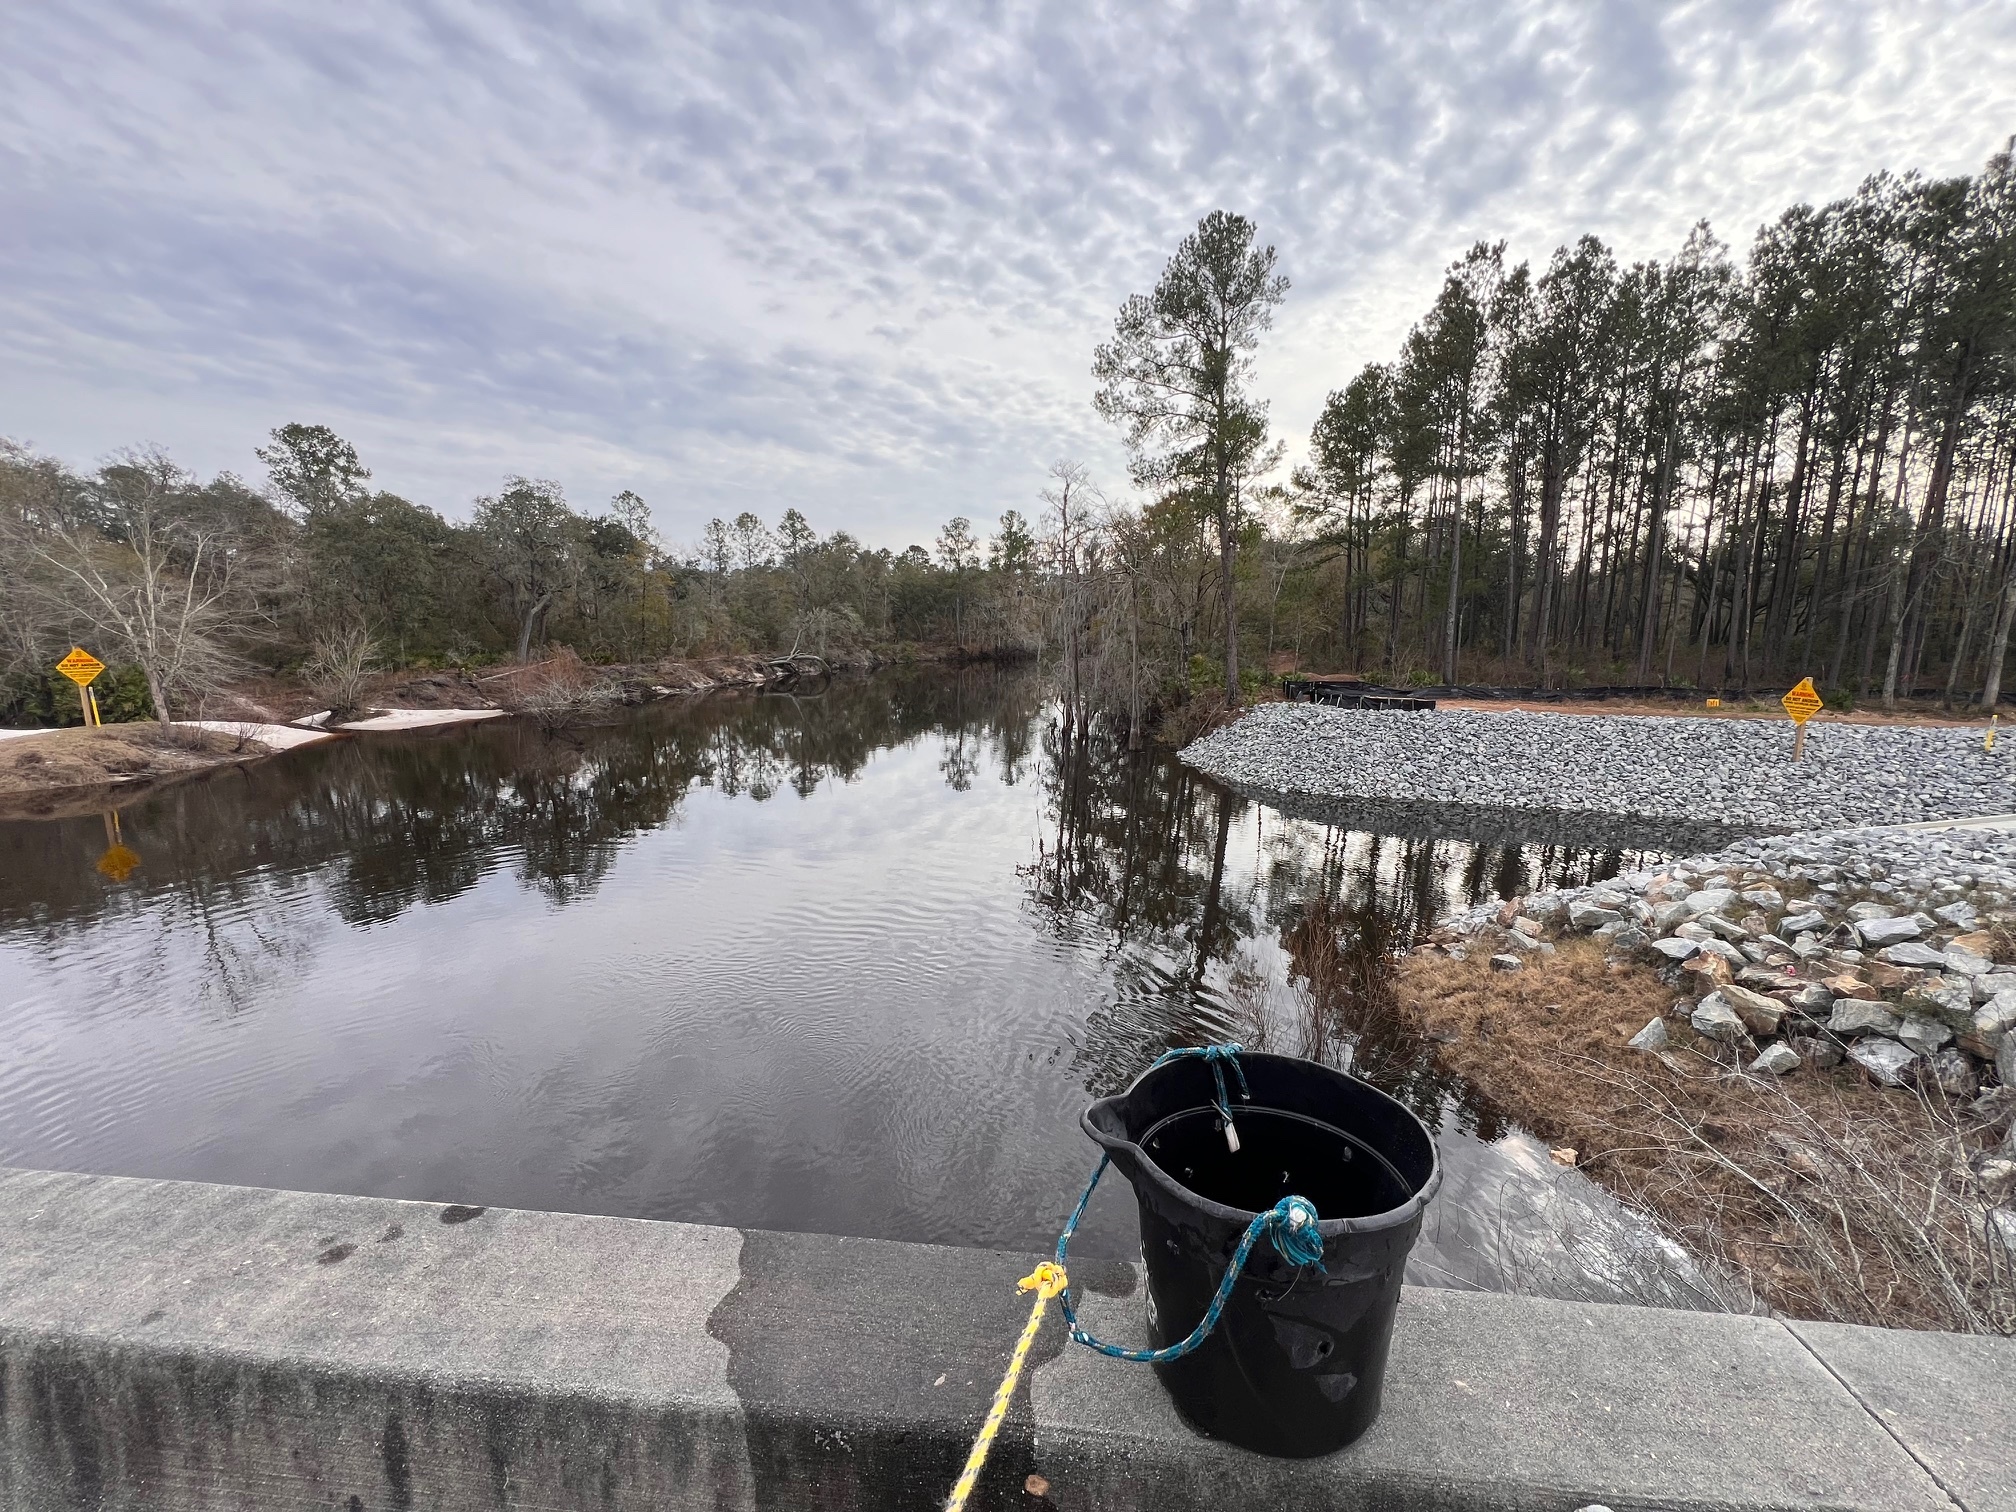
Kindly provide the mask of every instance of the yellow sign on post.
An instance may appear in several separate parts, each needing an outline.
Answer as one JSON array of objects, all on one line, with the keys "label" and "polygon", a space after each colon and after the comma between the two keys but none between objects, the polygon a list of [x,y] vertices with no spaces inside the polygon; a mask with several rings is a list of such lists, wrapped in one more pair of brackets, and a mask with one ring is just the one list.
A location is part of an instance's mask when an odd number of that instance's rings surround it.
[{"label": "yellow sign on post", "polygon": [[97,717],[95,702],[88,691],[88,686],[105,668],[105,664],[82,647],[74,647],[57,665],[55,669],[78,685],[83,722],[87,727],[103,723]]},{"label": "yellow sign on post", "polygon": [[1817,692],[1809,675],[1787,693],[1781,701],[1788,714],[1796,724],[1802,726],[1824,707],[1824,701]]},{"label": "yellow sign on post", "polygon": [[86,687],[105,670],[105,664],[81,647],[75,647],[57,664],[55,669],[81,687]]},{"label": "yellow sign on post", "polygon": [[1794,750],[1794,761],[1802,758],[1806,723],[1825,706],[1809,675],[1782,698],[1781,703],[1797,728]]}]

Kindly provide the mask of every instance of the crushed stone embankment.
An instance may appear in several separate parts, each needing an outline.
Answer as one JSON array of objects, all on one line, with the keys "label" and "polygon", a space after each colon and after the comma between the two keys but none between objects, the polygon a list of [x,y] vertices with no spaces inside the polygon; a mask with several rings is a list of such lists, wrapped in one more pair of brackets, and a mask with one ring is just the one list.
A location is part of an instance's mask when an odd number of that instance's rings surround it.
[{"label": "crushed stone embankment", "polygon": [[1815,722],[1810,728],[1803,759],[1792,760],[1793,730],[1786,722],[1458,710],[1411,713],[1341,710],[1301,704],[1267,704],[1183,749],[1183,760],[1214,777],[1259,792],[1609,814],[1665,822],[1709,823],[1766,832],[1897,824],[2016,812],[2016,744],[1985,753],[1980,729],[1870,726]]}]

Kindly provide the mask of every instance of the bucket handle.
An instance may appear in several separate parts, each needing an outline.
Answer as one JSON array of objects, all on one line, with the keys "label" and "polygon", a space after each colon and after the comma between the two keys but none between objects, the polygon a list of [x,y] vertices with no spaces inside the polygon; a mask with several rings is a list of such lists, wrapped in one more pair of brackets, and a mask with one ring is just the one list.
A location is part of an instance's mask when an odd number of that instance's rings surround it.
[{"label": "bucket handle", "polygon": [[[1212,1333],[1253,1248],[1263,1233],[1268,1235],[1278,1253],[1293,1265],[1323,1270],[1323,1243],[1314,1206],[1305,1199],[1291,1195],[1254,1217],[1241,1238],[1218,1289],[1201,1320],[1185,1339],[1162,1349],[1131,1349],[1101,1341],[1080,1327],[1067,1282],[1057,1297],[1072,1340],[1107,1356],[1130,1362],[1156,1364],[1179,1359],[1199,1348]],[[1111,1163],[1111,1155],[1104,1155],[1059,1237],[1056,1250],[1058,1268],[1068,1276],[1067,1246],[1100,1180]]]},{"label": "bucket handle", "polygon": [[1230,1106],[1223,1067],[1229,1063],[1238,1080],[1242,1100],[1251,1102],[1250,1088],[1239,1057],[1243,1052],[1242,1044],[1230,1042],[1203,1046],[1175,1048],[1165,1052],[1150,1066],[1153,1070],[1182,1059],[1195,1058],[1204,1060],[1212,1074],[1216,1094],[1214,1104],[1220,1115],[1229,1150],[1237,1154],[1240,1145]]}]

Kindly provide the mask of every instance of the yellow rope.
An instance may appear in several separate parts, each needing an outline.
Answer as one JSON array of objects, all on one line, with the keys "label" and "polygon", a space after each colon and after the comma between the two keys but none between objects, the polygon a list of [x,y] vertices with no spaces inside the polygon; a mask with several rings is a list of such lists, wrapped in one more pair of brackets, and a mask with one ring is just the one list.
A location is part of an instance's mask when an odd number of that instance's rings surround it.
[{"label": "yellow rope", "polygon": [[961,1512],[973,1491],[1011,1401],[1022,1370],[1042,1322],[1047,1302],[1064,1291],[1069,1282],[1062,1266],[1046,1261],[1018,1282],[1018,1290],[1038,1293],[1030,1315],[1014,1348],[1006,1374],[1000,1384],[962,1472],[956,1483],[944,1512]]}]

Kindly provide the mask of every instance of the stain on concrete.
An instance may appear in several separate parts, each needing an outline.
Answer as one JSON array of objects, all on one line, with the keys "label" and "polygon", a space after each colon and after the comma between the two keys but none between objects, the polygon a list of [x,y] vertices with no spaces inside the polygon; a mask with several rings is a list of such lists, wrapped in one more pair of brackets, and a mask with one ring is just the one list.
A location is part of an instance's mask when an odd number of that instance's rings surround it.
[{"label": "stain on concrete", "polygon": [[402,1223],[393,1222],[376,1242],[383,1243],[394,1241],[403,1237],[405,1233]]},{"label": "stain on concrete", "polygon": [[412,1507],[412,1476],[409,1445],[401,1418],[397,1412],[388,1415],[381,1439],[380,1450],[389,1495],[393,1508],[404,1509]]},{"label": "stain on concrete", "polygon": [[519,1403],[505,1398],[488,1398],[481,1403],[477,1415],[485,1458],[490,1474],[492,1492],[498,1507],[509,1506],[510,1471],[519,1447],[522,1411]]},{"label": "stain on concrete", "polygon": [[445,1225],[460,1225],[479,1217],[486,1211],[486,1207],[454,1204],[443,1207],[439,1215],[439,1221]]},{"label": "stain on concrete", "polygon": [[[737,1285],[710,1314],[707,1331],[730,1347],[729,1382],[744,1408],[756,1507],[930,1506],[942,1503],[960,1469],[1029,1310],[1030,1298],[1015,1285],[1035,1262],[1028,1256],[744,1230]],[[1024,1480],[1034,1469],[1028,1383],[1036,1366],[1056,1356],[1065,1345],[1065,1332],[1054,1315],[1042,1330],[989,1461],[977,1507],[1022,1505]],[[1121,1263],[1085,1262],[1073,1269],[1080,1283],[1131,1292],[1133,1268]],[[922,1362],[923,1370],[891,1370],[891,1361]]]},{"label": "stain on concrete", "polygon": [[317,1255],[317,1264],[326,1266],[340,1263],[355,1253],[356,1246],[348,1242],[334,1245]]},{"label": "stain on concrete", "polygon": [[140,1326],[147,1326],[162,1320],[166,1316],[165,1309],[157,1307],[148,1311],[139,1321]]},{"label": "stain on concrete", "polygon": [[28,1365],[26,1386],[36,1449],[40,1449],[41,1476],[30,1476],[61,1487],[72,1507],[97,1508],[104,1502],[105,1478],[99,1425],[89,1381],[70,1369],[57,1351],[37,1355]]}]

